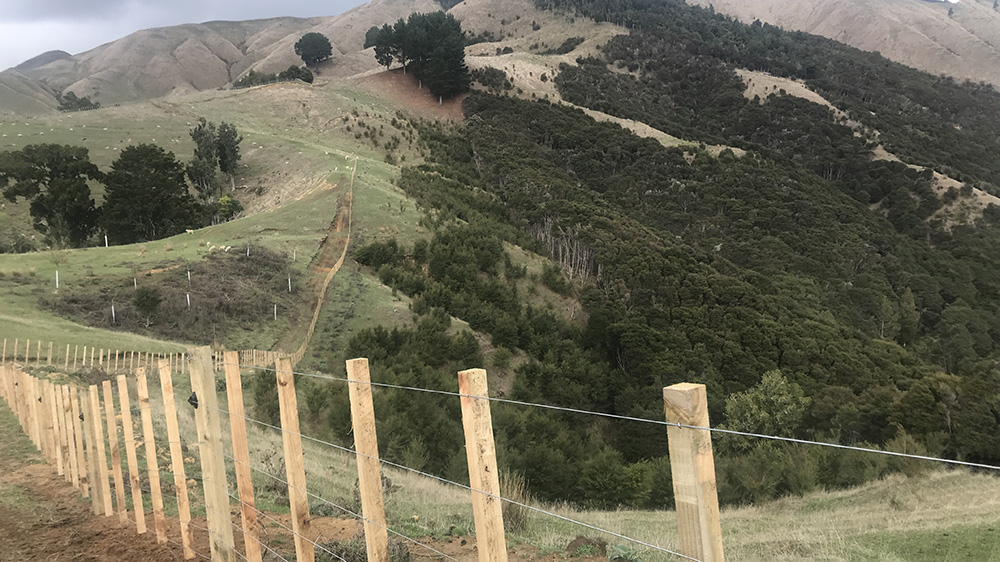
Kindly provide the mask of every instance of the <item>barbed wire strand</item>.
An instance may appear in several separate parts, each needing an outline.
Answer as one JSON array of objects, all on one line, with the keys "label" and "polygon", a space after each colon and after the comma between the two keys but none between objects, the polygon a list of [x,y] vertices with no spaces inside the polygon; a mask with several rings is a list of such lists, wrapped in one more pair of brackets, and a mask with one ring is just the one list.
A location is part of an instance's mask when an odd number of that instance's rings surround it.
[{"label": "barbed wire strand", "polygon": [[688,560],[697,560],[677,552],[583,522],[546,510],[481,490],[475,489],[470,486],[449,480],[439,476],[356,451],[351,449],[302,434],[296,434],[279,427],[254,419],[229,412],[219,408],[220,411],[230,416],[241,417],[248,421],[268,427],[272,429],[297,435],[302,438],[339,450],[371,459],[399,469],[437,480],[443,483],[455,486],[524,508],[599,532],[607,534],[652,549]]},{"label": "barbed wire strand", "polygon": [[302,492],[309,496],[314,498],[355,517],[385,530],[407,541],[422,547],[454,562],[458,562],[456,559],[430,546],[409,537],[387,526],[381,525],[363,516],[313,493],[306,490],[301,490],[297,487],[278,477],[246,463],[243,463],[232,457],[225,455],[231,460],[237,463],[243,464],[252,470],[270,477],[276,481],[280,482],[291,488]]},{"label": "barbed wire strand", "polygon": [[[898,452],[787,437],[775,436],[751,432],[745,432],[721,428],[705,427],[672,422],[564,407],[500,398],[465,394],[456,392],[384,383],[357,381],[346,378],[317,374],[303,373],[292,371],[292,374],[320,379],[359,384],[368,384],[372,386],[437,394],[463,398],[483,399],[488,401],[603,417],[613,419],[703,431],[719,434],[734,435],[776,441],[833,448],[927,461],[966,467],[1000,471],[1000,466]],[[274,371],[275,367],[245,366],[249,368],[261,369]]]}]

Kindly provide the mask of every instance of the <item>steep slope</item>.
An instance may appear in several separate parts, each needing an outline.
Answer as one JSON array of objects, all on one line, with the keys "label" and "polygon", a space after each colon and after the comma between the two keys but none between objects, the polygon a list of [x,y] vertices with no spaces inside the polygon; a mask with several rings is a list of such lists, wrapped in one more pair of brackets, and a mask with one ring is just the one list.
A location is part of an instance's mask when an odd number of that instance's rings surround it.
[{"label": "steep slope", "polygon": [[47,112],[56,108],[58,103],[54,95],[40,84],[26,76],[22,72],[15,69],[8,69],[0,73],[0,114],[11,113],[30,114]]},{"label": "steep slope", "polygon": [[792,30],[804,31],[837,40],[867,51],[877,51],[889,59],[936,74],[951,76],[961,80],[984,81],[1000,87],[1000,11],[993,9],[993,0],[965,0],[961,3],[931,2],[916,0],[823,0],[812,2],[790,2],[779,0],[758,0],[751,2],[740,0],[688,0],[690,4],[712,7],[719,12],[733,16],[747,23],[758,20]]}]

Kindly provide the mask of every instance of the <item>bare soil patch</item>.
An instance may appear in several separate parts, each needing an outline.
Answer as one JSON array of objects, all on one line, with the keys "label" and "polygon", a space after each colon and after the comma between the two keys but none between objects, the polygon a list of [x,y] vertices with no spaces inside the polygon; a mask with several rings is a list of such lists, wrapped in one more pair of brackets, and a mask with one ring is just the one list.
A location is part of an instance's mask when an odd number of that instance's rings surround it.
[{"label": "bare soil patch", "polygon": [[420,87],[416,78],[411,74],[404,74],[402,69],[396,69],[372,74],[357,79],[357,83],[374,95],[384,98],[403,109],[414,113],[424,118],[440,121],[451,121],[458,124],[464,123],[464,115],[462,109],[462,101],[467,97],[463,94],[450,99],[444,99],[440,105],[438,97],[433,95],[426,87]]}]

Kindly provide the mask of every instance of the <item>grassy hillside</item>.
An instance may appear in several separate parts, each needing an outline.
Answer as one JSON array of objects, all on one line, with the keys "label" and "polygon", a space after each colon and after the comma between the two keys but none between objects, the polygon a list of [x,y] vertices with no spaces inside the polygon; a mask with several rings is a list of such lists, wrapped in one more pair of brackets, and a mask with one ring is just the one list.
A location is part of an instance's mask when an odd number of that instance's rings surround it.
[{"label": "grassy hillside", "polygon": [[[155,242],[139,245],[0,256],[0,285],[5,290],[11,316],[20,319],[5,326],[1,336],[26,338],[33,318],[47,320],[29,337],[85,345],[104,345],[120,336],[76,327],[38,308],[39,296],[55,296],[55,271],[59,269],[61,294],[117,283],[128,283],[150,270],[176,267],[203,259],[211,252],[229,246],[240,248],[260,244],[297,259],[293,267],[301,274],[304,287],[317,273],[309,267],[335,218],[339,202],[350,191],[352,173],[357,162],[353,191],[356,237],[362,239],[384,232],[411,237],[419,218],[414,205],[405,204],[398,189],[392,185],[397,168],[385,163],[388,154],[394,159],[417,158],[413,134],[396,108],[374,98],[366,89],[349,86],[322,88],[280,85],[235,92],[210,92],[191,97],[181,104],[162,101],[92,111],[2,122],[5,145],[12,150],[33,143],[72,144],[89,148],[93,161],[105,171],[123,147],[143,142],[160,144],[182,160],[189,159],[193,145],[187,132],[200,116],[235,124],[243,135],[244,172],[237,175],[235,195],[246,204],[248,217]],[[263,330],[233,336],[225,342],[232,348],[273,348],[289,324],[262,323]],[[24,203],[4,203],[2,229],[34,237]],[[308,318],[308,295],[302,295],[296,315]],[[383,147],[392,136],[399,136],[394,149]],[[88,334],[82,340],[74,331]]]}]

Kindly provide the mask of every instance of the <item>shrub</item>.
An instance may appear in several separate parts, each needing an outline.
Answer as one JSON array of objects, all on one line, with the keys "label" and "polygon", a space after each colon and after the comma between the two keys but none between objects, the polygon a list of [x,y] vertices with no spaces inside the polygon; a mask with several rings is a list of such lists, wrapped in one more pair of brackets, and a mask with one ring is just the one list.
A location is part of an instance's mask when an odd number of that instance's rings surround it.
[{"label": "shrub", "polygon": [[[502,497],[525,505],[529,500],[525,479],[520,473],[507,470],[503,470],[500,475],[500,492]],[[505,500],[502,504],[502,513],[505,530],[509,532],[521,533],[527,530],[529,509],[520,505],[515,504]]]},{"label": "shrub", "polygon": [[608,558],[609,562],[641,562],[642,558],[636,550],[630,547],[623,545],[613,545],[608,551]]}]

